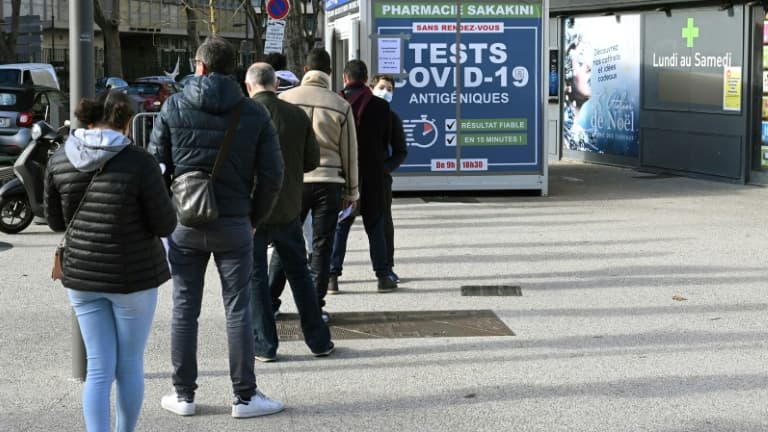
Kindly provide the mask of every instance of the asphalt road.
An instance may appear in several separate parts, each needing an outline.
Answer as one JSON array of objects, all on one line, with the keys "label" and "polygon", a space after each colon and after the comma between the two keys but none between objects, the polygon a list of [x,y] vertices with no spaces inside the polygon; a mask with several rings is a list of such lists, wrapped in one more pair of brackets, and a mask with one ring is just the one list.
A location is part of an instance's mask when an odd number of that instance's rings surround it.
[{"label": "asphalt road", "polygon": [[[216,271],[210,268],[200,327],[198,415],[183,419],[160,409],[160,397],[171,389],[170,341],[171,287],[164,284],[146,354],[146,396],[138,431],[648,431],[671,432],[694,431],[768,432],[768,188],[655,175],[604,166],[563,163],[551,167],[549,197],[489,194],[461,198],[462,202],[425,202],[418,196],[395,199],[397,270],[404,282],[392,294],[377,294],[361,222],[353,227],[340,295],[329,297],[329,312],[491,309],[517,335],[497,337],[338,340],[335,356],[315,360],[301,341],[282,343],[277,363],[256,365],[258,385],[268,395],[286,401],[286,412],[264,418],[237,420],[230,417],[231,393],[228,374],[223,312]],[[40,225],[16,236],[0,235],[0,431],[83,431],[80,396],[82,385],[70,379],[70,310],[63,287],[49,280],[50,262],[59,236]],[[522,297],[462,297],[461,285],[520,285]],[[295,310],[289,297],[284,309]]]}]

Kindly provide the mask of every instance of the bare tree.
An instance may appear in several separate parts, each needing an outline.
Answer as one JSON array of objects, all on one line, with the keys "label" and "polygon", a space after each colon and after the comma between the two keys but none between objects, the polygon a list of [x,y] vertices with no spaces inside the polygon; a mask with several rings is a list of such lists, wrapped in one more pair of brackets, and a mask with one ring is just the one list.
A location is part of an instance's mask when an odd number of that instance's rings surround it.
[{"label": "bare tree", "polygon": [[197,24],[199,20],[199,11],[184,1],[183,5],[187,20],[187,45],[190,58],[192,58],[201,42]]},{"label": "bare tree", "polygon": [[297,0],[292,2],[293,7],[286,19],[285,52],[288,63],[288,68],[293,71],[301,71],[305,62],[306,56],[311,48],[315,45],[318,27],[324,24],[319,21],[320,13],[322,9],[322,0]]},{"label": "bare tree", "polygon": [[21,0],[12,0],[11,3],[12,8],[11,19],[10,33],[0,33],[0,60],[3,63],[16,63],[16,43],[18,34]]},{"label": "bare tree", "polygon": [[120,0],[111,0],[112,8],[106,14],[102,7],[101,0],[94,0],[94,21],[98,24],[101,29],[104,43],[104,62],[105,76],[123,76],[121,43],[119,29],[120,21]]},{"label": "bare tree", "polygon": [[243,5],[246,11],[246,16],[250,26],[253,30],[252,38],[250,42],[253,46],[253,50],[255,53],[257,59],[263,59],[264,53],[263,39],[264,37],[264,30],[267,20],[265,5],[265,0],[258,0],[258,13],[255,8],[254,9],[252,0],[244,0]]}]

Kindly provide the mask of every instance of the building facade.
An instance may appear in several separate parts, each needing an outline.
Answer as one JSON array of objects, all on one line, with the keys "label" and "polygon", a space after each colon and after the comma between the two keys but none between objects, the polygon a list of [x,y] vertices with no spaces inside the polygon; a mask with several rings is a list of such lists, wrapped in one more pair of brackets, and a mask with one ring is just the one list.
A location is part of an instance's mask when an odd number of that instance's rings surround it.
[{"label": "building facade", "polygon": [[[162,74],[166,70],[172,70],[178,61],[181,75],[191,73],[190,60],[190,51],[187,40],[187,15],[178,0],[121,0],[119,4],[119,26],[122,50],[123,76],[129,80],[141,76]],[[34,25],[23,28],[19,38],[23,45],[17,61],[52,63],[55,67],[64,86],[68,82],[69,36],[69,0],[22,0],[20,16],[27,21],[31,16]],[[248,25],[244,6],[248,4],[242,0],[216,0],[216,17],[219,34],[242,48],[253,33]],[[188,4],[193,4],[198,10],[196,26],[201,39],[209,34],[208,0],[189,0]],[[96,26],[95,50],[96,78],[104,76],[104,45],[98,26]],[[0,14],[6,24],[10,22],[11,0],[1,0],[0,5]],[[115,3],[111,0],[99,0],[106,15],[111,11]],[[248,49],[241,58],[241,62],[249,62],[252,57]],[[35,31],[37,21],[39,30]]]},{"label": "building facade", "polygon": [[675,1],[551,0],[549,50],[552,75],[548,110],[549,120],[561,133],[554,135],[551,156],[634,167],[653,172],[664,172],[736,182],[766,183],[768,171],[768,31],[765,1]]}]

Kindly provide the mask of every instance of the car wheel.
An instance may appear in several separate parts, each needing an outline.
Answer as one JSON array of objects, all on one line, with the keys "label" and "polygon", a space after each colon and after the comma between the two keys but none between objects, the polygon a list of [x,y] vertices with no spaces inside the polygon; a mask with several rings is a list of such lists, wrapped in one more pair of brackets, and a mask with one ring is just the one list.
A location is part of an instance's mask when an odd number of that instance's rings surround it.
[{"label": "car wheel", "polygon": [[27,228],[31,223],[34,216],[28,200],[25,196],[18,195],[5,198],[0,198],[0,232],[11,234],[15,234]]}]

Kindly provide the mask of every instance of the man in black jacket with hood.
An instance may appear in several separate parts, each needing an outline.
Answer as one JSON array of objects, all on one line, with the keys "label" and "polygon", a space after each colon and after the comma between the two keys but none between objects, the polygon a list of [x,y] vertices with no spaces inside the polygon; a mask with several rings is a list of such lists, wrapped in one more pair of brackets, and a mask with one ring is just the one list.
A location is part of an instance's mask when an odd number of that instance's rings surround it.
[{"label": "man in black jacket with hood", "polygon": [[161,407],[178,415],[193,415],[195,411],[194,397],[197,386],[197,331],[207,264],[212,253],[220,275],[226,317],[230,372],[235,397],[232,409],[232,417],[251,417],[275,413],[283,410],[283,403],[269,398],[257,390],[254,372],[254,351],[250,302],[249,298],[253,265],[252,231],[269,216],[281,187],[283,172],[281,151],[275,130],[264,107],[243,96],[239,84],[230,77],[236,58],[234,48],[224,39],[215,36],[208,39],[198,48],[195,59],[196,75],[184,88],[183,92],[173,95],[166,101],[154,126],[149,149],[164,166],[167,180],[193,170],[211,172],[236,108],[240,105],[240,118],[235,127],[228,157],[224,161],[213,186],[220,216],[215,221],[192,227],[179,224],[168,240],[173,289],[172,354],[174,393],[162,398]]}]

